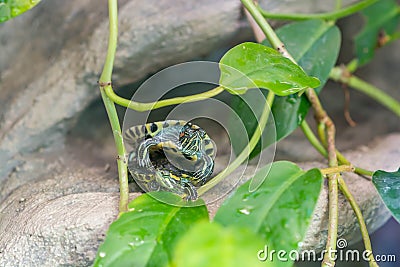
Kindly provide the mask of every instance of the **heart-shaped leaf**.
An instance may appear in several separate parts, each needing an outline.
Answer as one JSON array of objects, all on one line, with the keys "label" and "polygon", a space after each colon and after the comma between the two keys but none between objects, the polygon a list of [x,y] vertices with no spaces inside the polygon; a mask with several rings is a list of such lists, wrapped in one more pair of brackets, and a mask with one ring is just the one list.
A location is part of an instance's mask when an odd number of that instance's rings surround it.
[{"label": "heart-shaped leaf", "polygon": [[238,45],[229,50],[220,60],[220,68],[221,72],[220,79],[220,84],[231,92],[238,93],[243,93],[248,89],[256,87],[268,89],[278,95],[283,96],[296,93],[308,87],[316,88],[320,83],[317,78],[308,76],[303,69],[273,49],[256,43],[247,42]]},{"label": "heart-shaped leaf", "polygon": [[150,194],[143,194],[131,202],[128,207],[129,211],[123,214],[115,221],[110,226],[104,243],[99,247],[94,266],[134,266],[138,267],[147,266],[166,266],[171,262],[173,248],[180,237],[192,226],[194,222],[201,220],[208,220],[208,212],[204,205],[192,207],[184,207],[177,205],[171,205],[160,202],[156,199],[169,199],[178,204],[183,200],[177,196],[166,192],[153,192]]},{"label": "heart-shaped leaf", "polygon": [[[320,20],[311,20],[308,21],[292,23],[278,29],[276,33],[283,42],[290,53],[308,74],[319,78],[321,85],[315,89],[318,94],[326,82],[330,72],[336,62],[340,47],[341,39],[339,29],[333,25]],[[271,125],[272,121],[265,127],[266,131],[263,136],[262,148],[260,141],[249,157],[251,158],[259,154],[261,150],[276,141],[283,139],[297,128],[301,123],[305,117],[310,107],[309,102],[305,96],[289,95],[284,97],[276,97],[272,106],[272,112],[274,116],[275,125]],[[245,96],[247,105],[240,96],[234,96],[232,103],[232,107],[239,116],[246,128],[249,138],[252,136],[258,124],[258,120],[261,115],[261,108],[265,100],[260,98],[260,94],[250,89]],[[244,138],[241,136],[235,136],[233,130],[232,141],[235,144],[234,149],[237,154],[241,152],[248,143],[243,143]],[[265,96],[268,92],[262,92]],[[276,136],[276,139],[270,136]],[[268,42],[263,43],[268,45]]]},{"label": "heart-shaped leaf", "polygon": [[[273,163],[260,169],[255,178],[257,180],[265,180],[256,191],[249,192],[250,180],[238,188],[221,206],[213,220],[226,226],[247,227],[262,237],[267,245],[269,251],[274,250],[276,251],[283,250],[287,252],[298,249],[299,244],[303,239],[313,213],[320,191],[322,187],[323,177],[319,169],[313,169],[306,172],[293,163],[283,161]],[[289,258],[288,261],[276,261],[274,266],[291,266],[292,262]]]},{"label": "heart-shaped leaf", "polygon": [[373,174],[372,181],[385,204],[391,212],[394,218],[400,223],[400,168],[398,171],[394,172],[377,171]]}]

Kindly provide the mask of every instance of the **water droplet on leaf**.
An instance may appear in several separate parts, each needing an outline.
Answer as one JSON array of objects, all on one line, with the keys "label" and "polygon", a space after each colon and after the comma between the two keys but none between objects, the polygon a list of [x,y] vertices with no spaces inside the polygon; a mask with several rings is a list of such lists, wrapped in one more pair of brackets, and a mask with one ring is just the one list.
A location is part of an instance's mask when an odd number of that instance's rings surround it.
[{"label": "water droplet on leaf", "polygon": [[247,208],[241,208],[243,209],[238,209],[238,212],[245,215],[250,215],[251,211],[251,209]]}]

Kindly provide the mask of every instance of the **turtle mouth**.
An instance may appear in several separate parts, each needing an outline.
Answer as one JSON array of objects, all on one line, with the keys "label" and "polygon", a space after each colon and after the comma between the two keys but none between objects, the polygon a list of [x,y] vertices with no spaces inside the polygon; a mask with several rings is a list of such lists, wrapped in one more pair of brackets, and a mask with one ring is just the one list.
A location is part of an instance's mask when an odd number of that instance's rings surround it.
[{"label": "turtle mouth", "polygon": [[170,171],[180,173],[185,173],[189,174],[197,171],[202,168],[198,163],[199,161],[197,155],[189,155],[182,153],[178,153],[175,151],[164,150],[164,149],[154,146],[155,147],[150,147],[149,152],[149,156],[153,167],[158,171]]}]

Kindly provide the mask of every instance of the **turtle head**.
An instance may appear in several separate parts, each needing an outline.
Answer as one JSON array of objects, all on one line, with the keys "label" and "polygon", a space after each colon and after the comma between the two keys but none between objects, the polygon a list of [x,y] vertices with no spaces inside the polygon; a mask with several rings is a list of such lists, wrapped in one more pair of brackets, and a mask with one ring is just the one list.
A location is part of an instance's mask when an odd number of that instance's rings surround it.
[{"label": "turtle head", "polygon": [[192,156],[201,154],[203,149],[203,141],[206,136],[206,132],[201,128],[200,127],[189,122],[182,126],[180,130],[179,135],[179,142],[181,143],[182,147],[182,153],[185,155]]}]

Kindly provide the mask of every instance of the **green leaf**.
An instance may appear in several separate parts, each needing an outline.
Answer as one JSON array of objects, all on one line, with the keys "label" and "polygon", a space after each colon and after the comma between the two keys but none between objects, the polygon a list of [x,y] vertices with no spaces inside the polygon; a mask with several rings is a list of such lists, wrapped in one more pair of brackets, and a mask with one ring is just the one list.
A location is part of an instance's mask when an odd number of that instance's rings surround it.
[{"label": "green leaf", "polygon": [[[254,180],[265,180],[256,191],[249,192],[249,188],[251,181],[249,181],[238,188],[231,197],[225,200],[217,212],[214,220],[223,225],[242,227],[247,227],[262,237],[268,246],[268,250],[283,250],[288,253],[293,250],[297,250],[299,244],[303,239],[313,213],[323,182],[323,178],[319,169],[313,169],[306,172],[300,169],[297,165],[284,161],[273,163],[264,167],[255,175]],[[290,259],[287,261],[275,261],[276,266],[291,266],[292,262]]]},{"label": "green leaf", "polygon": [[[138,197],[129,204],[129,212],[124,213],[115,221],[110,226],[104,243],[99,247],[94,266],[133,266],[137,267],[146,266],[166,266],[172,260],[172,249],[175,245],[178,239],[189,229],[194,222],[201,220],[208,220],[208,212],[204,205],[193,207],[184,207],[177,205],[170,205],[162,203],[157,200],[166,198],[173,199],[175,204],[179,204],[183,200],[175,195],[165,192],[153,192],[150,194],[145,194]],[[195,204],[200,205],[197,201]]]},{"label": "green leaf", "polygon": [[[336,62],[340,47],[341,39],[339,29],[333,25],[320,20],[310,20],[302,22],[292,23],[278,29],[276,33],[283,42],[290,53],[303,69],[310,75],[318,77],[322,84],[314,90],[319,93],[329,77],[330,72]],[[272,143],[280,140],[284,138],[296,129],[301,123],[305,117],[310,107],[309,102],[305,96],[291,95],[284,97],[276,97],[272,106],[272,112],[274,116],[275,126],[271,125],[274,121],[269,121],[263,136],[263,144],[259,143],[249,157],[252,158],[260,153],[261,149],[267,147]],[[240,117],[246,128],[249,138],[253,135],[258,123],[256,119],[255,115],[259,118],[261,115],[261,107],[265,104],[265,100],[261,98],[259,93],[249,90],[245,95],[233,97],[232,106],[235,111]],[[241,152],[247,144],[243,142],[243,137],[232,135],[232,143],[235,144],[234,149],[237,154]],[[245,97],[247,104],[240,97]],[[266,97],[267,93],[263,92]],[[252,110],[256,110],[255,114]],[[233,127],[238,124],[233,124]]]},{"label": "green leaf", "polygon": [[394,218],[400,223],[400,169],[396,172],[387,172],[379,170],[374,173],[372,179],[373,183],[377,189],[378,192],[383,200],[385,204],[391,212]]},{"label": "green leaf", "polygon": [[282,56],[280,53],[273,49],[256,43],[247,42],[238,45],[229,50],[220,60],[220,67],[221,73],[220,80],[220,84],[233,93],[243,93],[248,89],[258,87],[268,89],[278,95],[283,96],[296,93],[308,87],[317,87],[320,83],[318,79],[314,77],[310,77],[297,65],[290,60]]},{"label": "green leaf", "polygon": [[382,31],[385,35],[390,35],[394,34],[399,25],[400,19],[400,7],[395,0],[380,0],[375,3],[361,12],[367,21],[363,29],[355,38],[356,54],[360,65],[366,64],[372,59],[374,55],[374,51],[378,44],[379,33]]},{"label": "green leaf", "polygon": [[6,21],[23,13],[32,8],[41,1],[39,0],[0,0],[0,22],[2,22]]},{"label": "green leaf", "polygon": [[257,257],[257,252],[263,249],[264,245],[260,238],[253,233],[246,229],[230,227],[224,228],[215,223],[203,223],[197,224],[180,239],[177,245],[174,256],[174,267],[196,267],[215,266],[222,267],[265,266]]}]

